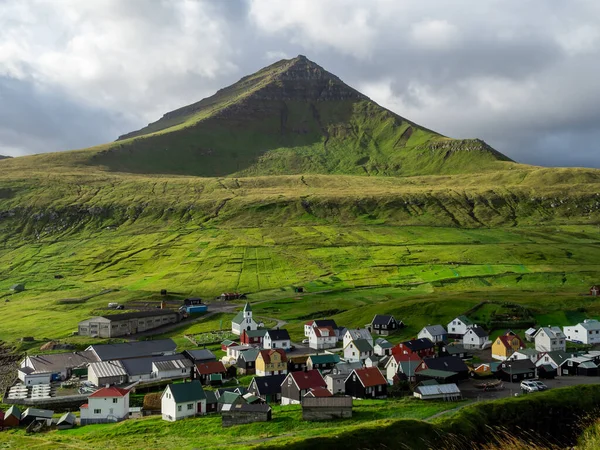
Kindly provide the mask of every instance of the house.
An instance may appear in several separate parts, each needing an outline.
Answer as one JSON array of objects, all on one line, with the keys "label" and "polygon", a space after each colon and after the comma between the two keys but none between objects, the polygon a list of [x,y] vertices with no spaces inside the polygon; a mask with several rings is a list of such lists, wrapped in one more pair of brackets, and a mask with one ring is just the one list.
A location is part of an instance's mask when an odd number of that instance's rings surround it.
[{"label": "house", "polygon": [[430,325],[423,328],[418,334],[418,339],[426,338],[430,340],[435,343],[444,342],[447,338],[447,333],[443,326],[439,325],[434,325],[432,326]]},{"label": "house", "polygon": [[239,355],[237,360],[236,365],[238,372],[243,375],[248,374],[255,374],[255,368],[256,360],[259,354],[259,349],[250,349],[243,352]]},{"label": "house", "polygon": [[354,398],[361,398],[365,399],[370,398],[387,398],[387,388],[388,384],[385,378],[379,369],[375,367],[355,369],[345,380],[345,390],[346,394]]},{"label": "house", "polygon": [[202,362],[195,365],[196,371],[199,381],[204,385],[210,384],[210,376],[214,374],[219,374],[223,377],[226,377],[226,369],[222,362],[218,361],[213,362]]},{"label": "house", "polygon": [[399,344],[392,348],[392,354],[415,354],[421,358],[432,357],[436,356],[436,346],[430,339],[426,338],[422,338],[403,342]]},{"label": "house", "polygon": [[540,327],[534,336],[535,342],[535,347],[539,352],[562,351],[566,351],[566,338],[561,329],[555,326],[553,327],[550,326],[546,327]]},{"label": "house", "polygon": [[312,320],[305,323],[304,328],[304,333],[305,337],[310,338],[311,333],[313,332],[313,328],[320,327],[330,327],[336,331],[336,335],[339,339],[339,332],[338,327],[336,323],[333,319],[315,319],[317,320]]},{"label": "house", "polygon": [[374,354],[378,356],[390,356],[392,353],[393,344],[392,344],[385,339],[381,338],[377,338],[375,341],[374,350]]},{"label": "house", "polygon": [[139,333],[165,325],[179,322],[181,318],[180,314],[176,311],[161,309],[100,316],[95,317],[79,322],[78,327],[78,334],[82,336],[98,337],[103,338],[111,338]]},{"label": "house", "polygon": [[393,383],[396,379],[405,379],[412,382],[415,381],[415,370],[422,363],[422,359],[417,354],[396,354],[391,357],[385,367],[386,373],[386,377],[389,383]]},{"label": "house", "polygon": [[222,421],[222,427],[227,427],[258,422],[266,422],[272,420],[272,411],[269,405],[263,404],[238,404],[234,405],[224,405],[221,411]]},{"label": "house", "polygon": [[363,361],[368,357],[373,355],[373,348],[370,340],[363,339],[358,339],[349,342],[344,348],[344,358],[348,361]]},{"label": "house", "polygon": [[295,404],[300,404],[304,396],[309,390],[319,388],[327,388],[327,385],[321,374],[318,370],[309,370],[301,372],[293,372],[288,374],[282,383],[281,388],[281,401],[282,405]]},{"label": "house", "polygon": [[577,375],[582,376],[597,376],[598,374],[598,365],[589,359],[588,361],[584,361],[580,363],[576,369],[577,371]]},{"label": "house", "polygon": [[373,355],[372,355],[368,357],[363,361],[365,367],[378,367],[380,362],[380,357]]},{"label": "house", "polygon": [[535,364],[539,358],[539,353],[536,349],[525,348],[514,352],[509,358],[511,360],[516,360],[529,359]]},{"label": "house", "polygon": [[206,390],[205,392],[206,398],[206,410],[207,414],[216,413],[218,412],[218,399],[215,391]]},{"label": "house", "polygon": [[585,321],[574,326],[567,326],[563,328],[566,339],[573,342],[587,344],[596,344],[600,343],[600,322],[594,319],[586,319]]},{"label": "house", "polygon": [[414,396],[423,400],[436,400],[441,399],[446,401],[451,400],[458,400],[462,398],[461,392],[457,385],[453,383],[449,383],[447,384],[438,384],[422,385],[415,388]]},{"label": "house", "polygon": [[462,338],[468,330],[475,325],[469,318],[464,315],[460,315],[448,323],[447,330],[450,337]]},{"label": "house", "polygon": [[[591,359],[581,356],[571,355],[567,358],[561,363],[558,369],[558,375],[562,376],[573,375],[578,375],[580,366],[584,364],[581,372],[587,372],[587,369],[595,369],[592,365],[596,366]],[[592,364],[585,364],[590,363]]]},{"label": "house", "polygon": [[98,423],[104,423],[117,422],[128,418],[129,412],[129,391],[116,387],[107,387],[99,389],[88,397],[88,402],[80,407],[80,423],[83,425]]},{"label": "house", "polygon": [[352,417],[352,398],[349,396],[336,396],[320,397],[310,396],[307,394],[302,400],[302,416],[303,420],[312,421],[340,419]]},{"label": "house", "polygon": [[472,354],[466,349],[464,345],[455,342],[453,343],[443,345],[440,350],[440,356],[456,356],[464,360],[472,358]]},{"label": "house", "polygon": [[25,370],[18,370],[18,376],[25,385],[32,386],[38,384],[49,384],[50,380],[54,381],[63,380],[70,378],[74,370],[78,368],[84,369],[90,363],[100,361],[93,351],[80,351],[76,352],[59,353],[42,355],[30,355],[20,362],[20,369],[27,369]]},{"label": "house", "polygon": [[281,386],[287,375],[282,374],[274,375],[258,377],[254,377],[248,387],[248,391],[268,403],[279,403],[281,400]]},{"label": "house", "polygon": [[174,421],[207,413],[206,400],[206,395],[201,383],[197,380],[192,380],[191,382],[170,384],[166,387],[161,396],[161,409],[162,419],[168,421]]},{"label": "house", "polygon": [[257,330],[258,324],[254,320],[252,316],[252,309],[249,303],[246,303],[242,311],[239,312],[232,320],[232,333],[237,335],[241,335],[243,330],[250,331]]},{"label": "house", "polygon": [[332,370],[336,364],[340,362],[340,357],[336,354],[321,354],[317,355],[310,355],[307,360],[307,369],[310,370],[317,369],[323,372]]},{"label": "house", "polygon": [[228,361],[232,363],[233,363],[237,360],[241,353],[242,353],[250,349],[254,349],[255,348],[247,345],[232,345],[227,348],[227,353],[226,357],[222,358],[223,361]]},{"label": "house", "polygon": [[395,332],[404,326],[403,321],[398,321],[391,315],[382,315],[376,314],[373,319],[369,326],[369,331],[378,335],[387,335],[391,334]]},{"label": "house", "polygon": [[527,329],[524,334],[525,336],[525,340],[528,342],[534,342],[535,340],[534,336],[537,331],[535,328],[531,327]]},{"label": "house", "polygon": [[463,337],[462,343],[465,348],[470,349],[484,349],[488,347],[492,344],[489,338],[489,333],[481,327],[474,325],[467,329]]},{"label": "house", "polygon": [[291,348],[291,340],[288,331],[284,329],[277,329],[273,330],[266,330],[263,341],[263,349],[283,349],[287,351]]},{"label": "house", "polygon": [[190,378],[194,364],[181,354],[128,359],[119,361],[127,374],[127,380],[129,383],[138,381],[145,382],[166,379],[177,379]]},{"label": "house", "polygon": [[91,351],[95,355],[96,361],[120,360],[154,356],[158,356],[175,355],[177,346],[172,339],[158,339],[160,340],[134,341],[124,343],[92,345],[86,348],[86,352]]},{"label": "house", "polygon": [[265,329],[249,330],[244,329],[240,337],[240,343],[247,345],[258,345],[258,346],[262,345],[264,337],[266,331]]},{"label": "house", "polygon": [[217,408],[218,412],[221,412],[223,408],[227,405],[230,407],[234,405],[239,405],[247,403],[243,397],[243,393],[232,391],[224,391],[218,395],[217,404]]},{"label": "house", "polygon": [[468,379],[469,375],[469,369],[462,359],[456,356],[445,356],[447,357],[431,358],[425,358],[415,371],[415,376],[417,377],[417,381],[421,379],[434,379],[448,383]]},{"label": "house", "polygon": [[195,364],[201,362],[207,362],[216,361],[217,359],[213,352],[209,350],[205,349],[200,349],[196,350],[185,350],[182,354]]},{"label": "house", "polygon": [[491,362],[489,363],[482,363],[475,366],[471,372],[471,375],[475,377],[485,377],[490,376],[496,374],[501,363],[499,362]]},{"label": "house", "polygon": [[558,369],[549,364],[543,364],[538,366],[537,367],[537,373],[539,378],[548,379],[552,379],[556,377],[558,373]]},{"label": "house", "polygon": [[5,411],[4,416],[4,427],[16,427],[20,425],[21,416],[22,414],[20,409],[16,405],[12,405]]},{"label": "house", "polygon": [[320,350],[333,348],[337,347],[338,337],[335,329],[329,326],[318,326],[316,327],[311,327],[310,329],[311,331],[309,337],[309,347],[316,350]]},{"label": "house", "polygon": [[221,350],[227,352],[227,350],[230,346],[234,346],[238,345],[237,343],[231,340],[227,339],[226,339],[220,343],[221,346]]},{"label": "house", "polygon": [[346,329],[346,330],[343,336],[343,348],[346,348],[351,341],[362,340],[367,340],[372,347],[373,339],[370,333],[367,329],[362,329],[358,328],[356,329]]},{"label": "house", "polygon": [[507,359],[516,351],[525,348],[525,343],[521,340],[522,339],[510,330],[503,335],[497,337],[492,345],[492,358],[503,361]]},{"label": "house", "polygon": [[332,370],[332,374],[341,374],[346,375],[350,374],[353,370],[358,369],[363,367],[362,362],[358,361],[342,361],[337,363]]},{"label": "house", "polygon": [[256,358],[255,369],[256,375],[261,376],[287,374],[287,355],[283,349],[277,348],[279,349],[261,350]]},{"label": "house", "polygon": [[22,381],[24,385],[29,386],[33,386],[43,384],[50,384],[53,374],[49,372],[36,372],[33,368],[29,367],[21,367],[17,369],[17,374],[18,378]]},{"label": "house", "polygon": [[68,429],[73,428],[74,425],[75,427],[76,422],[76,418],[74,414],[70,413],[66,413],[61,416],[57,422],[57,429],[60,430]]},{"label": "house", "polygon": [[103,361],[89,364],[87,371],[88,373],[88,381],[97,386],[103,386],[117,384],[122,384],[126,383],[128,379],[128,375],[121,361],[117,360],[112,361]]},{"label": "house", "polygon": [[328,391],[333,395],[341,394],[345,394],[345,380],[348,374],[335,374],[331,373],[324,376]]},{"label": "house", "polygon": [[307,369],[307,365],[308,357],[307,355],[302,355],[298,356],[288,357],[288,373],[290,372],[297,371],[301,371]]},{"label": "house", "polygon": [[25,410],[21,416],[20,425],[23,426],[27,426],[34,422],[44,422],[49,427],[52,423],[52,418],[55,411],[49,410],[45,410],[33,408],[30,407]]},{"label": "house", "polygon": [[[540,354],[538,360],[534,363],[538,369],[542,366],[550,366],[556,371],[555,375],[562,375],[562,371],[561,366],[571,355],[563,351],[554,351]],[[544,369],[544,372],[551,373],[548,369]],[[568,376],[568,366],[564,366],[567,368],[567,373],[564,374]]]},{"label": "house", "polygon": [[228,293],[223,293],[216,299],[219,299],[223,301],[241,299],[245,299],[247,298],[246,294],[234,292],[226,292]]},{"label": "house", "polygon": [[536,374],[536,366],[530,359],[523,359],[521,360],[508,360],[501,363],[498,369],[497,375],[502,381],[519,382],[523,380],[535,378]]}]

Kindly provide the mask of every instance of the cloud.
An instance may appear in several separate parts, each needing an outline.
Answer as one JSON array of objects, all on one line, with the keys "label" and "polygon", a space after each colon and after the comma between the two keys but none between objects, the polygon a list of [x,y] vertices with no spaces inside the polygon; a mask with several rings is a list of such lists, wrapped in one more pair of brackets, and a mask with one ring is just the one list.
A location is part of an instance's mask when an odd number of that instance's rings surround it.
[{"label": "cloud", "polygon": [[410,35],[412,40],[417,47],[429,49],[450,49],[459,41],[459,32],[457,27],[445,20],[426,20],[412,25]]}]

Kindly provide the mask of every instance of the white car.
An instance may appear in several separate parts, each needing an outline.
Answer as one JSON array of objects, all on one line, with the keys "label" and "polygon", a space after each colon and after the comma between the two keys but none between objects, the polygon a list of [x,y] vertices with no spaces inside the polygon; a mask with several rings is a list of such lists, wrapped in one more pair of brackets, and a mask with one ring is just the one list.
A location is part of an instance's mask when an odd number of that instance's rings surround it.
[{"label": "white car", "polygon": [[310,339],[306,338],[302,340],[302,344],[309,344],[309,340]]},{"label": "white car", "polygon": [[526,380],[521,382],[520,386],[521,390],[522,390],[529,393],[534,392],[536,392],[540,390],[536,382],[532,381],[526,381]]}]

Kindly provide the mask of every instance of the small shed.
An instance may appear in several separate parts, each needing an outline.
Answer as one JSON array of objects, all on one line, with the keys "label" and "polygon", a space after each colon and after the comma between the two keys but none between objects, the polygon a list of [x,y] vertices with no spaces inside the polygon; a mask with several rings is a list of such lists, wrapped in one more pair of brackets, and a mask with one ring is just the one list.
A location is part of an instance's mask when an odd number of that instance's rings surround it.
[{"label": "small shed", "polygon": [[76,417],[71,413],[66,413],[60,417],[57,423],[57,427],[59,430],[68,429],[72,428],[76,423]]},{"label": "small shed", "polygon": [[584,376],[597,376],[598,374],[598,366],[592,361],[585,361],[580,364],[577,368],[577,375]]},{"label": "small shed", "polygon": [[39,421],[44,422],[48,425],[51,425],[52,419],[54,412],[51,410],[45,410],[33,408],[30,407],[25,410],[21,417],[21,425],[27,426],[28,425],[35,421]]},{"label": "small shed", "polygon": [[414,392],[414,396],[423,400],[431,400],[435,399],[450,400],[458,400],[462,398],[461,392],[457,385],[453,383],[449,384],[427,385],[418,386]]},{"label": "small shed", "polygon": [[544,364],[539,366],[538,366],[537,370],[539,379],[540,378],[547,379],[552,379],[556,377],[557,375],[557,368],[556,368],[550,364]]},{"label": "small shed", "polygon": [[222,426],[227,427],[258,422],[266,422],[272,420],[272,410],[270,406],[266,404],[250,404],[242,404],[224,405],[221,411],[222,419]]},{"label": "small shed", "polygon": [[303,420],[314,421],[339,419],[342,418],[351,418],[353,402],[351,396],[341,396],[315,397],[305,396],[302,400],[302,414]]},{"label": "small shed", "polygon": [[22,414],[20,409],[14,405],[7,409],[4,415],[4,427],[14,427],[19,426]]}]

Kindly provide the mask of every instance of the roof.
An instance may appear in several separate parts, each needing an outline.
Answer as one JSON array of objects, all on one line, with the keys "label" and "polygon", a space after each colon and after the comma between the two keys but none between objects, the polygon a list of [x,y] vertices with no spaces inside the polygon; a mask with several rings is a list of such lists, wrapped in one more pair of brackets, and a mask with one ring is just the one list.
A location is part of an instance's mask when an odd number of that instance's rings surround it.
[{"label": "roof", "polygon": [[530,359],[523,359],[521,360],[514,360],[506,361],[501,363],[499,369],[506,373],[511,373],[515,374],[522,373],[527,373],[535,370],[536,366]]},{"label": "roof", "polygon": [[552,327],[550,326],[546,327],[540,327],[537,331],[534,336],[537,337],[537,335],[541,333],[542,331],[551,338],[565,338],[565,336],[560,328],[555,326]]},{"label": "roof", "polygon": [[228,347],[233,345],[237,345],[238,344],[234,341],[227,339],[226,339],[219,344],[222,345],[223,345]]},{"label": "roof", "polygon": [[321,374],[318,370],[314,369],[313,370],[293,372],[287,375],[294,380],[299,389],[304,390],[312,388],[321,387],[326,387],[326,383]]},{"label": "roof", "polygon": [[391,357],[397,362],[417,362],[421,364],[422,360],[418,355],[414,354],[395,354]]},{"label": "roof", "polygon": [[282,374],[280,375],[275,375],[260,377],[254,377],[251,383],[255,383],[254,384],[259,395],[273,395],[281,392],[281,385],[286,377],[287,376]]},{"label": "roof", "polygon": [[180,369],[184,369],[191,368],[194,364],[186,358],[173,359],[163,360],[155,360],[158,358],[153,358],[155,359],[151,364],[159,371],[164,371]]},{"label": "roof", "polygon": [[559,365],[561,364],[571,356],[567,353],[563,351],[557,350],[559,351],[553,351],[542,354],[538,360],[538,361],[546,356],[547,356],[554,362]]},{"label": "roof", "polygon": [[89,396],[89,398],[94,398],[115,397],[124,397],[129,394],[129,390],[124,389],[112,386],[113,387],[105,387],[98,390]]},{"label": "roof", "polygon": [[217,402],[220,404],[231,404],[238,400],[238,398],[244,398],[238,393],[228,391],[224,391],[219,397]]},{"label": "roof", "polygon": [[214,355],[212,351],[205,349],[199,349],[197,350],[186,350],[184,353],[189,356],[192,360],[196,362],[199,361],[212,360],[216,360],[216,356]]},{"label": "roof", "polygon": [[333,396],[332,395],[332,393],[327,389],[323,387],[318,387],[316,388],[312,388],[304,395],[306,396],[318,398],[329,397]]},{"label": "roof", "polygon": [[335,320],[331,319],[315,319],[317,320],[313,320],[306,322],[306,325],[320,327],[331,327],[334,329],[338,328],[336,323]]},{"label": "roof", "polygon": [[361,352],[368,352],[373,350],[373,348],[371,344],[368,340],[364,339],[359,339],[351,341],[348,345],[349,345],[353,343],[356,348]]},{"label": "roof", "polygon": [[459,315],[456,319],[461,321],[462,322],[466,325],[472,325],[474,324],[467,316],[463,315]]},{"label": "roof", "polygon": [[452,383],[450,384],[442,384],[434,385],[418,386],[415,390],[419,392],[422,396],[441,395],[460,394],[460,390],[456,384]]},{"label": "roof", "polygon": [[544,371],[549,372],[556,370],[552,365],[548,364],[543,364],[538,367],[538,369],[544,369]]},{"label": "roof", "polygon": [[[27,367],[19,367],[17,370],[28,375],[34,373],[35,371],[36,370],[31,367]],[[45,373],[51,373],[49,372],[42,372]],[[41,372],[40,372],[38,373],[43,373]]]},{"label": "roof", "polygon": [[232,413],[239,412],[245,412],[264,413],[268,413],[271,409],[270,405],[264,404],[253,404],[241,403],[243,404],[231,405],[233,406],[225,405],[221,411],[234,412]]},{"label": "roof", "polygon": [[271,360],[271,355],[275,353],[279,353],[281,356],[281,362],[287,362],[287,356],[284,350],[282,349],[271,349],[269,350],[262,350],[261,349],[260,354],[263,360],[266,364],[269,364]]},{"label": "roof", "polygon": [[489,336],[489,333],[481,327],[477,326],[474,326],[467,330],[468,331],[464,334],[473,333],[478,337],[483,338]]},{"label": "roof", "polygon": [[414,352],[422,350],[429,349],[435,347],[435,345],[430,339],[426,338],[418,338],[420,339],[415,339],[408,341],[403,342],[402,344]]},{"label": "roof", "polygon": [[71,424],[75,424],[76,422],[76,417],[71,413],[64,413],[59,419],[56,425],[60,425],[64,423]]},{"label": "roof", "polygon": [[581,368],[593,369],[598,367],[593,361],[589,361],[589,360],[581,363],[579,366]]},{"label": "roof", "polygon": [[232,320],[232,323],[238,324],[238,325],[242,323],[244,320],[245,319],[243,311],[239,311],[234,317]]},{"label": "roof", "polygon": [[90,364],[87,371],[92,370],[96,374],[97,378],[115,377],[128,375],[120,360],[116,360],[112,361],[103,361]]},{"label": "roof", "polygon": [[243,311],[247,312],[251,312],[252,310],[251,306],[249,302],[246,302],[244,307],[243,310]]},{"label": "roof", "polygon": [[373,325],[385,325],[390,323],[394,317],[391,315],[384,315],[376,314],[373,319],[372,322]]},{"label": "roof", "polygon": [[45,410],[33,408],[27,408],[22,415],[22,420],[26,417],[52,418],[54,411],[50,410]]},{"label": "roof", "polygon": [[349,377],[356,373],[356,375],[364,387],[370,387],[374,386],[387,384],[386,380],[379,369],[375,367],[365,367],[367,368],[355,369]]},{"label": "roof", "polygon": [[418,372],[419,375],[422,375],[430,377],[439,378],[449,378],[458,374],[455,372],[446,370],[426,369],[425,369]]},{"label": "roof", "polygon": [[134,319],[138,318],[153,317],[167,315],[178,315],[177,311],[162,309],[158,310],[154,309],[156,310],[151,310],[134,312],[122,313],[96,316],[86,320],[91,320],[98,317],[107,319],[111,321],[117,321]]},{"label": "roof", "polygon": [[207,405],[211,404],[215,404],[218,402],[217,398],[216,393],[215,391],[207,390],[208,391],[203,391],[205,392],[206,400]]},{"label": "roof", "polygon": [[5,414],[5,418],[12,416],[16,417],[20,419],[21,417],[21,411],[16,405],[12,405],[6,410]]},{"label": "roof", "polygon": [[526,335],[533,336],[536,332],[538,330],[534,329],[536,328],[530,327],[525,332]]},{"label": "roof", "polygon": [[258,329],[256,330],[243,330],[243,334],[244,333],[249,337],[264,337],[265,334],[267,330],[265,329]]},{"label": "roof", "polygon": [[85,351],[77,352],[59,353],[44,355],[29,356],[29,364],[31,364],[35,371],[39,373],[50,372],[56,372],[64,370],[66,368],[72,368],[80,366],[84,366],[90,363],[99,361],[93,352],[87,350]]},{"label": "roof", "polygon": [[347,375],[356,369],[362,368],[362,364],[360,361],[350,362],[346,362],[340,362],[336,364],[333,370],[335,373]]},{"label": "roof", "polygon": [[138,341],[124,343],[92,345],[85,350],[93,350],[101,361],[107,360],[136,358],[140,357],[158,355],[166,353],[172,353],[176,351],[176,343],[171,339],[158,339],[160,340]]},{"label": "roof", "polygon": [[467,349],[463,346],[465,345],[460,344],[452,343],[454,344],[450,344],[445,347],[446,352],[450,355],[457,355],[461,353],[467,353]]},{"label": "roof", "polygon": [[265,332],[265,336],[269,334],[271,341],[286,340],[290,340],[289,332],[285,329],[274,329],[272,330],[268,330]]},{"label": "roof", "polygon": [[240,353],[238,360],[241,359],[247,362],[251,362],[255,361],[259,353],[259,349],[257,349],[252,348]]},{"label": "roof", "polygon": [[439,325],[432,325],[424,327],[421,331],[422,333],[425,329],[431,336],[435,336],[446,335],[447,333],[443,326],[438,324]]},{"label": "roof", "polygon": [[335,354],[320,354],[318,355],[311,355],[307,358],[311,360],[311,361],[313,365],[316,364],[336,364],[341,361],[339,355]]},{"label": "roof", "polygon": [[512,348],[511,344],[510,346],[510,341],[515,338],[519,340],[519,346],[521,347],[525,347],[524,343],[518,335],[514,334],[506,334],[498,337],[503,345],[507,348]]},{"label": "roof", "polygon": [[346,332],[347,334],[348,332],[352,340],[365,339],[372,341],[372,337],[368,330],[364,328],[360,329],[361,328],[353,329],[348,328]]},{"label": "roof", "polygon": [[446,371],[459,372],[468,371],[468,368],[462,359],[456,356],[445,356],[447,357],[431,358],[426,358],[423,360],[429,370],[430,369],[441,370]]},{"label": "roof", "polygon": [[407,376],[411,377],[415,375],[415,372],[417,368],[418,368],[421,361],[419,358],[417,361],[413,360],[403,361],[398,362],[399,367],[401,368],[401,372]]},{"label": "roof", "polygon": [[201,362],[196,364],[197,371],[201,375],[209,375],[215,373],[220,373],[227,372],[222,362],[218,361],[212,361],[210,362]]},{"label": "roof", "polygon": [[381,347],[382,349],[386,349],[391,348],[394,346],[390,342],[383,338],[377,338],[375,342],[375,345]]},{"label": "roof", "polygon": [[186,358],[180,354],[174,355],[154,356],[148,357],[127,359],[120,361],[128,375],[133,376],[138,375],[149,374],[153,372],[153,365],[156,365],[160,362],[168,362],[165,364],[161,364],[162,369],[157,368],[157,370],[166,370],[188,368],[192,367],[194,365]]},{"label": "roof", "polygon": [[579,324],[585,329],[589,331],[592,330],[600,330],[600,322],[594,319],[587,319],[583,322]]},{"label": "roof", "polygon": [[317,326],[319,327],[314,327],[314,331],[316,336],[319,337],[335,337],[335,331],[332,327],[326,326]]},{"label": "roof", "polygon": [[518,353],[525,355],[529,357],[532,356],[536,356],[540,353],[535,349],[529,348],[525,348],[515,351],[515,354]]}]

